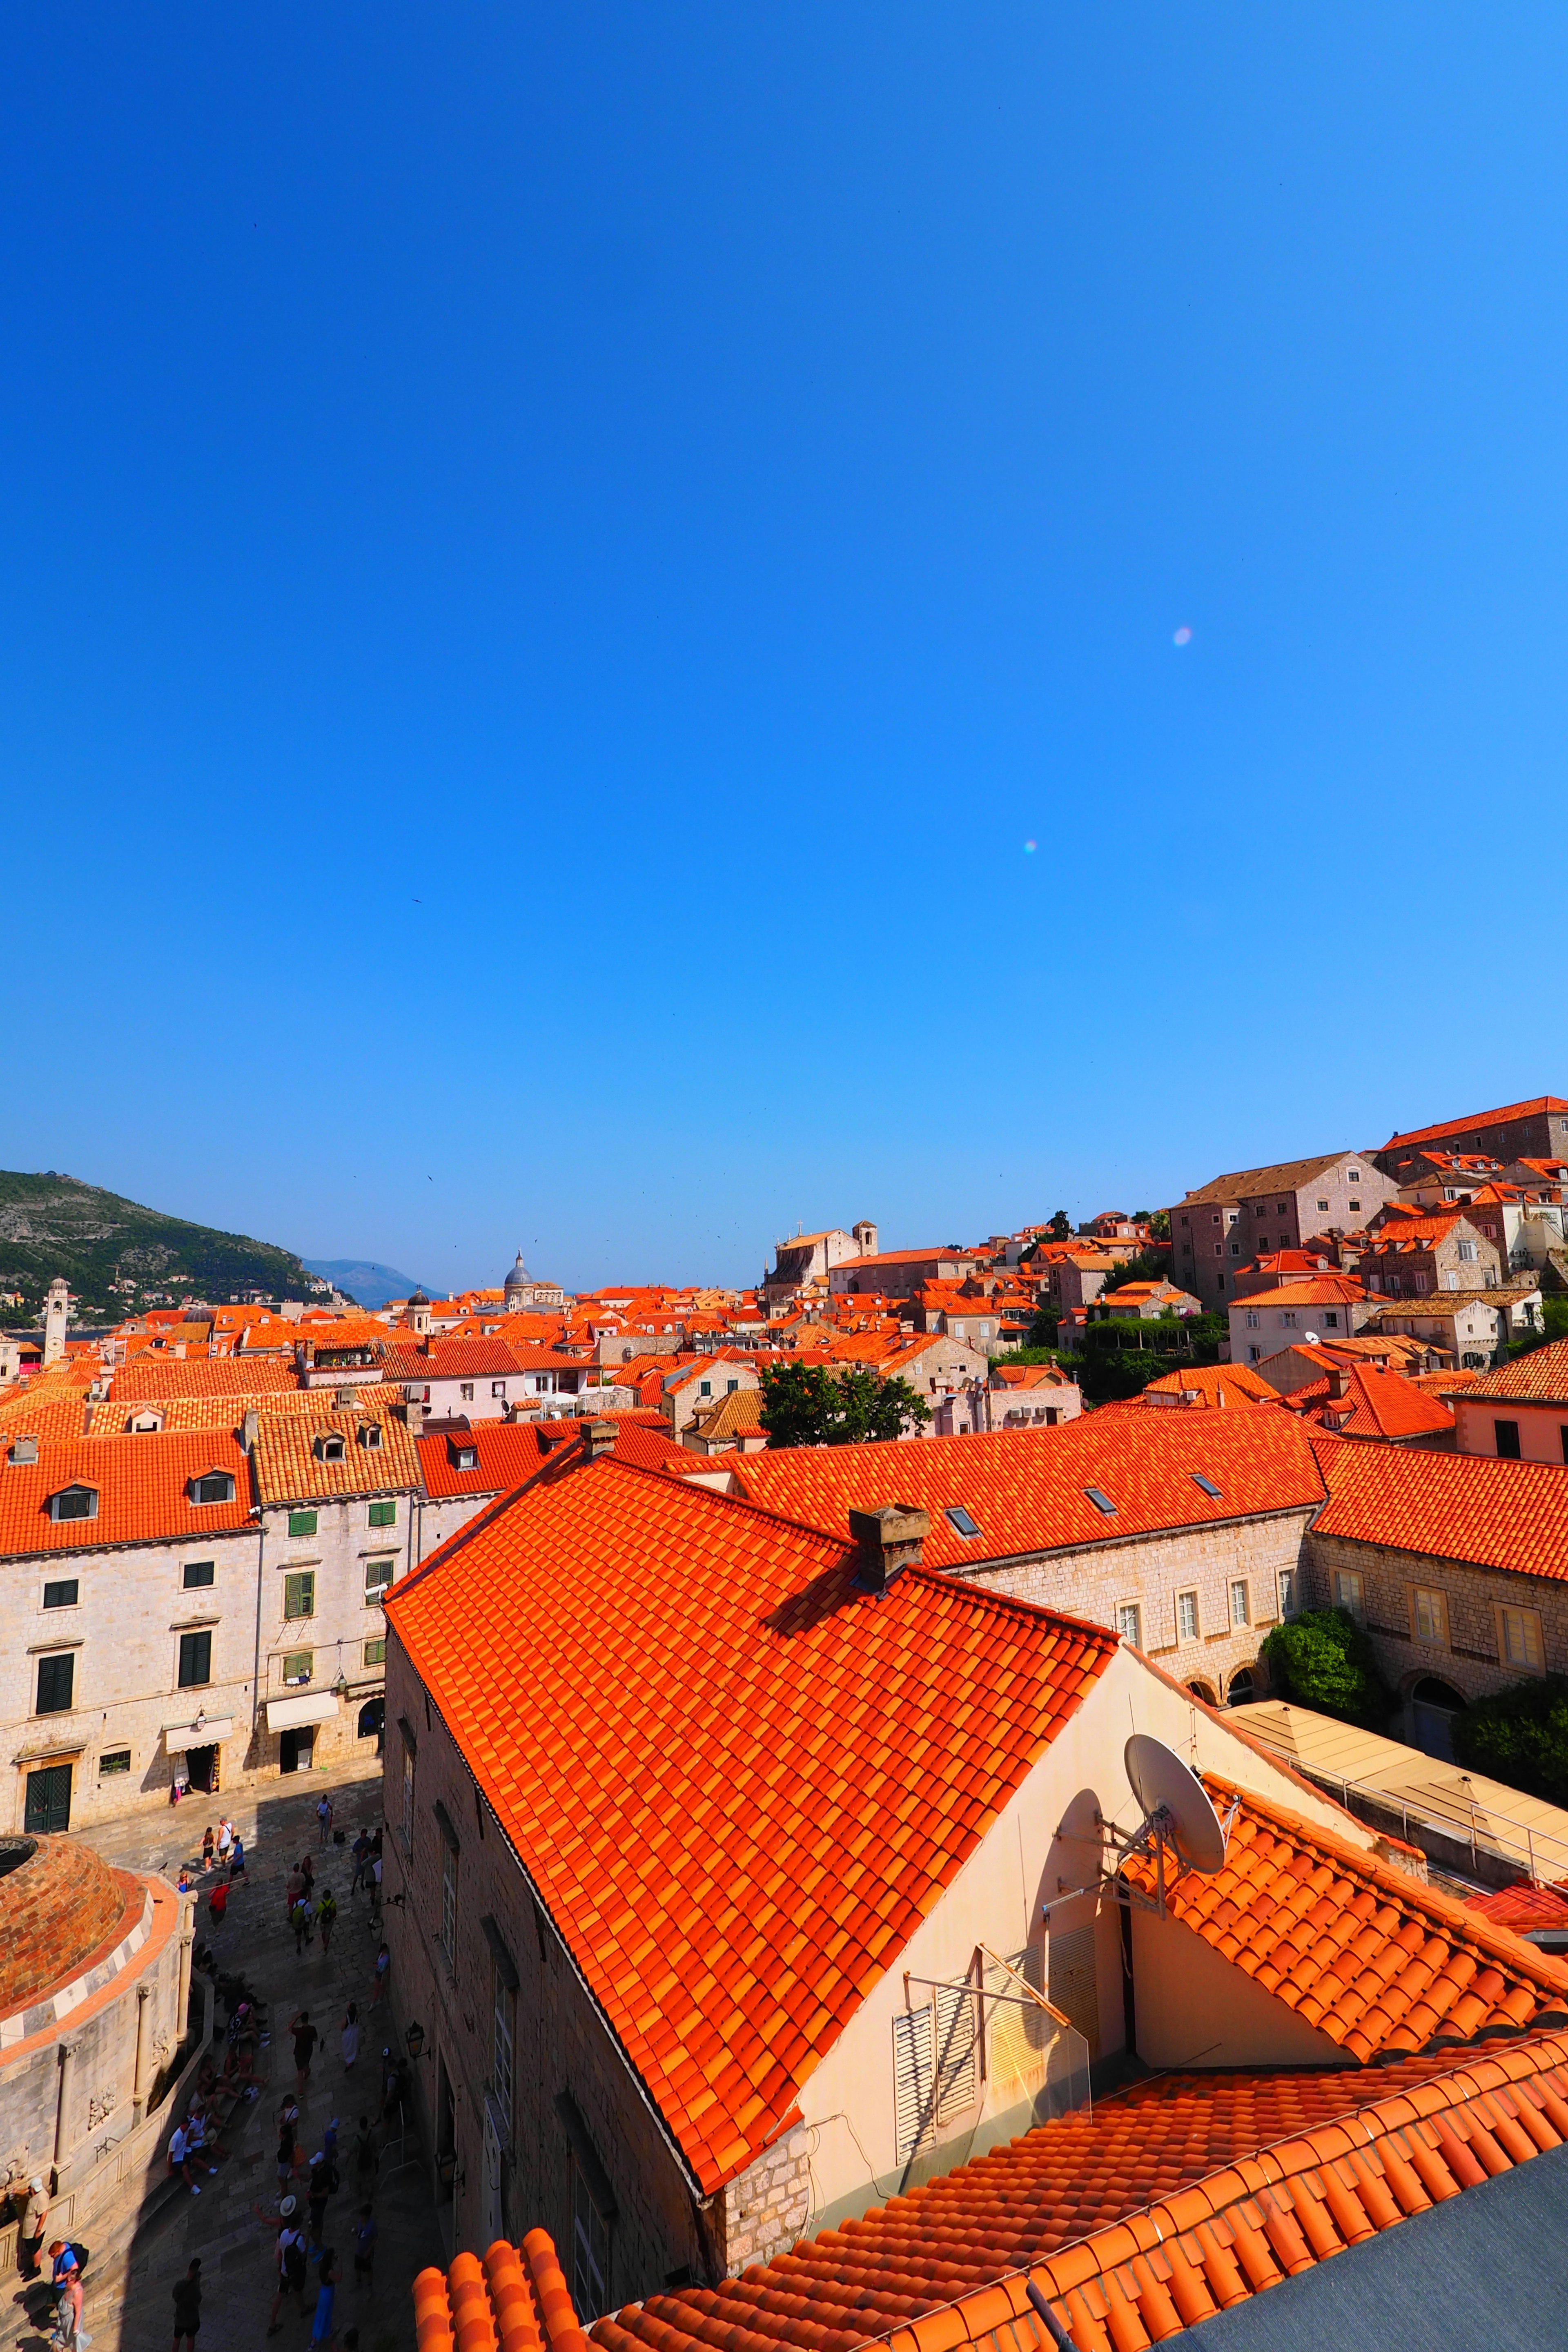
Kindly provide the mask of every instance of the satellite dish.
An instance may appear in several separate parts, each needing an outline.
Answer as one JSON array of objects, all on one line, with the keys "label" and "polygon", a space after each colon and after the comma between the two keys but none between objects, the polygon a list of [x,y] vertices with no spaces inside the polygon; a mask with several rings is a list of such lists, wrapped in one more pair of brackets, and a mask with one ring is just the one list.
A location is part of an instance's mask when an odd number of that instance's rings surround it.
[{"label": "satellite dish", "polygon": [[1303,1334],[1304,1344],[1316,1345],[1320,1344],[1319,1337],[1315,1332],[1308,1331]]},{"label": "satellite dish", "polygon": [[1174,1751],[1149,1734],[1130,1736],[1123,1753],[1127,1778],[1144,1813],[1144,1822],[1130,1841],[1130,1849],[1145,1851],[1156,1844],[1175,1857],[1177,1875],[1189,1867],[1209,1875],[1224,1865],[1226,1841],[1225,1831],[1199,1779]]}]

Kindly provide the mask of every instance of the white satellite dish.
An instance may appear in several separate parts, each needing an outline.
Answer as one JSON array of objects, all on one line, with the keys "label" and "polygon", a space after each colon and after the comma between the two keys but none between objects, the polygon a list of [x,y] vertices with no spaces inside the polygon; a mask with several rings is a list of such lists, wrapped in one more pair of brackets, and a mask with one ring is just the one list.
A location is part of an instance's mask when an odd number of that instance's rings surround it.
[{"label": "white satellite dish", "polygon": [[1127,1776],[1145,1819],[1129,1841],[1128,1850],[1147,1852],[1155,1846],[1175,1862],[1174,1876],[1191,1868],[1210,1875],[1224,1866],[1226,1834],[1199,1779],[1174,1751],[1149,1734],[1134,1734],[1127,1741],[1123,1756]]},{"label": "white satellite dish", "polygon": [[1315,1332],[1308,1331],[1303,1334],[1303,1343],[1314,1346],[1320,1344],[1319,1337]]}]

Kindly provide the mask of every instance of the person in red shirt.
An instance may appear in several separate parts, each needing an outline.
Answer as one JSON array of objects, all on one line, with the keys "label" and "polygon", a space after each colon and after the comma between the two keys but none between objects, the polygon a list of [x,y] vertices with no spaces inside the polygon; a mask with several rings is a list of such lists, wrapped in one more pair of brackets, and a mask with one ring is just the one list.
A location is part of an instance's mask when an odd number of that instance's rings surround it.
[{"label": "person in red shirt", "polygon": [[209,1906],[215,1925],[221,1925],[225,1917],[229,1892],[229,1882],[220,1880],[211,1892],[209,1898]]}]

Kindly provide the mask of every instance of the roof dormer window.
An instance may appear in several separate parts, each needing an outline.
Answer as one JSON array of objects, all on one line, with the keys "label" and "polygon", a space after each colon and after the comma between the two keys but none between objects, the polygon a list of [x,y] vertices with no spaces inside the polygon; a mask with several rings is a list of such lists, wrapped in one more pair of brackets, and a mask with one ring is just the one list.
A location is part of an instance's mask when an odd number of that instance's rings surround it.
[{"label": "roof dormer window", "polygon": [[234,1500],[235,1482],[232,1475],[224,1471],[210,1471],[193,1478],[189,1490],[191,1502],[200,1505],[226,1503]]},{"label": "roof dormer window", "polygon": [[463,1445],[457,1448],[456,1465],[459,1470],[472,1470],[478,1466],[477,1448],[471,1445]]},{"label": "roof dormer window", "polygon": [[47,1506],[50,1517],[57,1522],[95,1519],[99,1512],[99,1489],[84,1485],[73,1485],[50,1496]]},{"label": "roof dormer window", "polygon": [[345,1451],[344,1441],[341,1433],[332,1432],[318,1436],[314,1442],[313,1449],[317,1459],[324,1463],[342,1462],[344,1458]]},{"label": "roof dormer window", "polygon": [[383,1430],[379,1423],[373,1423],[363,1425],[358,1432],[360,1444],[368,1450],[377,1450],[383,1445]]}]

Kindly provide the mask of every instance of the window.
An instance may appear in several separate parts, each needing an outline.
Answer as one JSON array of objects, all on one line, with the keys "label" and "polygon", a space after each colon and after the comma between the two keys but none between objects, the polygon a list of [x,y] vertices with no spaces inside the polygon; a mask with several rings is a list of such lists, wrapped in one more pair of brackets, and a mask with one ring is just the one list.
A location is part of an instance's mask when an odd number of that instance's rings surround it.
[{"label": "window", "polygon": [[208,1630],[181,1633],[179,1640],[178,1684],[181,1688],[205,1685],[211,1681],[212,1633]]},{"label": "window", "polygon": [[740,1386],[739,1379],[729,1379],[726,1383],[726,1393],[731,1394],[738,1392]]},{"label": "window", "polygon": [[1350,1211],[1360,1213],[1362,1204],[1358,1200],[1352,1199],[1347,1203]]},{"label": "window", "polygon": [[311,1680],[313,1672],[313,1652],[286,1654],[282,1660],[282,1679],[285,1685],[292,1687],[306,1685]]},{"label": "window", "polygon": [[405,1852],[411,1849],[415,1817],[416,1751],[405,1736],[404,1748],[404,1758],[402,1818],[402,1837]]},{"label": "window", "polygon": [[105,1752],[100,1755],[98,1767],[99,1776],[102,1778],[129,1773],[131,1767],[131,1752],[127,1748]]},{"label": "window", "polygon": [[73,1704],[74,1653],[67,1652],[39,1658],[37,1673],[36,1711],[40,1714],[69,1711]]},{"label": "window", "polygon": [[1217,1485],[1202,1474],[1193,1473],[1192,1476],[1194,1482],[1203,1493],[1213,1499],[1223,1499],[1223,1491]]},{"label": "window", "polygon": [[573,2158],[573,2252],[572,2295],[581,2320],[587,2326],[610,2309],[609,2222],[596,2203],[580,2161]]},{"label": "window", "polygon": [[699,1392],[700,1397],[707,1398],[711,1396],[711,1381],[703,1380],[700,1384]]},{"label": "window", "polygon": [[1221,1216],[1217,1213],[1214,1213],[1211,1218],[1211,1223],[1217,1227],[1221,1223]]},{"label": "window", "polygon": [[1335,1606],[1345,1611],[1359,1622],[1364,1617],[1363,1580],[1360,1573],[1347,1570],[1335,1570],[1333,1577],[1333,1594]]},{"label": "window", "polygon": [[1503,1664],[1538,1674],[1543,1669],[1543,1653],[1540,1620],[1535,1612],[1505,1607],[1499,1611],[1501,1636],[1500,1648]]},{"label": "window", "polygon": [[1499,1419],[1494,1421],[1495,1449],[1498,1457],[1516,1460],[1521,1458],[1520,1427],[1518,1421]]},{"label": "window", "polygon": [[43,1607],[47,1610],[78,1605],[80,1586],[77,1579],[46,1582],[43,1594]]},{"label": "window", "polygon": [[1316,1205],[1319,1212],[1326,1212],[1329,1208],[1330,1204],[1327,1199],[1318,1199]]},{"label": "window", "polygon": [[505,1400],[506,1394],[505,1381],[492,1381],[490,1392],[493,1399]]},{"label": "window", "polygon": [[1359,1171],[1352,1170],[1347,1171],[1347,1182],[1352,1185],[1356,1185],[1360,1183],[1362,1179]]},{"label": "window", "polygon": [[1461,1239],[1458,1244],[1458,1254],[1460,1260],[1467,1263],[1475,1262],[1477,1255],[1477,1249],[1474,1242]]},{"label": "window", "polygon": [[493,2096],[497,2107],[510,2129],[513,2102],[513,1996],[498,1965],[492,1963],[492,2029],[491,2079]]},{"label": "window", "polygon": [[96,1517],[98,1514],[98,1490],[85,1486],[73,1486],[56,1494],[49,1498],[48,1509],[51,1518],[58,1522],[80,1520]]},{"label": "window", "polygon": [[957,1533],[967,1539],[978,1537],[981,1532],[979,1524],[963,1505],[945,1507],[944,1514]]},{"label": "window", "polygon": [[459,1395],[462,1402],[470,1402],[474,1400],[475,1390],[473,1382],[468,1381],[459,1383]]},{"label": "window", "polygon": [[363,1647],[363,1665],[368,1668],[384,1665],[386,1645],[385,1637],[378,1637],[365,1641]]},{"label": "window", "polygon": [[1415,1588],[1413,1593],[1413,1630],[1416,1640],[1445,1646],[1447,1641],[1446,1605],[1446,1595],[1432,1589]]},{"label": "window", "polygon": [[1230,1600],[1231,1620],[1233,1627],[1247,1627],[1250,1622],[1250,1612],[1248,1586],[1246,1580],[1232,1580],[1230,1586]]},{"label": "window", "polygon": [[365,1562],[364,1583],[365,1596],[368,1602],[378,1602],[381,1596],[394,1580],[395,1559],[392,1555],[371,1558]]},{"label": "window", "polygon": [[1280,1321],[1283,1328],[1294,1329],[1297,1326],[1297,1318],[1295,1310],[1280,1310]]},{"label": "window", "polygon": [[182,1580],[183,1589],[189,1590],[210,1588],[215,1584],[216,1562],[210,1561],[187,1562],[184,1567]]},{"label": "window", "polygon": [[1339,1320],[1338,1313],[1334,1310],[1330,1310],[1325,1312],[1322,1318],[1325,1328],[1337,1328]]},{"label": "window", "polygon": [[1084,1490],[1088,1498],[1102,1515],[1114,1516],[1117,1510],[1117,1505],[1104,1491],[1094,1486]]},{"label": "window", "polygon": [[333,1432],[319,1436],[314,1442],[313,1450],[318,1459],[324,1463],[342,1462],[345,1453],[344,1440],[342,1433]]},{"label": "window", "polygon": [[1568,1423],[1560,1425],[1560,1439],[1564,1464],[1568,1465]]},{"label": "window", "polygon": [[1241,1254],[1241,1244],[1233,1241],[1230,1245],[1230,1255],[1239,1257]]},{"label": "window", "polygon": [[1141,1647],[1141,1610],[1137,1603],[1118,1604],[1116,1611],[1116,1630],[1121,1637],[1134,1646]]},{"label": "window", "polygon": [[1260,1360],[1261,1352],[1260,1347],[1255,1343],[1248,1346],[1247,1356],[1247,1361],[1256,1363]]},{"label": "window", "polygon": [[1178,1592],[1176,1602],[1177,1638],[1179,1642],[1186,1643],[1197,1641],[1199,1633],[1198,1597],[1195,1591]]},{"label": "window", "polygon": [[1297,1613],[1298,1607],[1296,1570],[1283,1568],[1278,1574],[1279,1608],[1281,1618],[1289,1618]]},{"label": "window", "polygon": [[196,1505],[222,1504],[234,1500],[235,1480],[228,1472],[213,1471],[200,1475],[192,1482],[191,1499]]},{"label": "window", "polygon": [[285,1621],[311,1617],[314,1612],[314,1570],[300,1570],[286,1574],[284,1580],[284,1598],[283,1613]]},{"label": "window", "polygon": [[383,1444],[383,1430],[378,1423],[363,1424],[358,1433],[360,1445],[367,1450],[380,1450]]},{"label": "window", "polygon": [[461,1470],[471,1470],[478,1466],[478,1455],[477,1447],[469,1445],[457,1447],[455,1454],[455,1466]]},{"label": "window", "polygon": [[1257,1310],[1247,1310],[1246,1318],[1246,1325],[1248,1329],[1258,1329],[1259,1326],[1259,1318]]},{"label": "window", "polygon": [[314,1509],[290,1510],[288,1520],[288,1533],[290,1538],[310,1537],[315,1536],[318,1531],[318,1512]]},{"label": "window", "polygon": [[371,1502],[367,1514],[367,1525],[373,1528],[385,1528],[396,1525],[396,1502],[389,1499]]},{"label": "window", "polygon": [[444,1844],[442,1862],[442,1896],[440,1942],[448,1968],[455,1970],[458,1853],[450,1844]]}]

